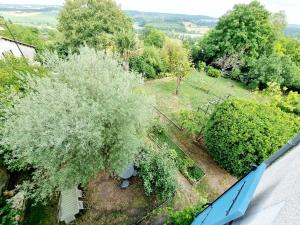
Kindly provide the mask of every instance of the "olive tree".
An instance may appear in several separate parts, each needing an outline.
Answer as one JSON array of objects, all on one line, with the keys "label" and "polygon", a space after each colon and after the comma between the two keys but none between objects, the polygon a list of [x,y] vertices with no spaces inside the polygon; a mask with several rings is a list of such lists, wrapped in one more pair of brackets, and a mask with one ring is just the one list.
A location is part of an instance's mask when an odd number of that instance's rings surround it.
[{"label": "olive tree", "polygon": [[2,129],[2,145],[6,150],[6,162],[11,168],[18,169],[34,168],[34,172],[31,180],[23,184],[23,188],[28,192],[30,197],[36,200],[42,200],[50,196],[55,192],[80,184],[86,185],[89,179],[104,170],[114,173],[119,173],[133,161],[140,148],[145,130],[152,115],[151,105],[153,104],[152,100],[140,93],[139,87],[143,82],[139,75],[125,71],[117,62],[103,54],[90,49],[86,48],[80,50],[80,55],[71,55],[67,61],[53,57],[56,64],[50,73],[50,77],[44,78],[37,78],[30,80],[31,92],[23,98],[14,100],[14,107],[6,110],[6,119]]}]

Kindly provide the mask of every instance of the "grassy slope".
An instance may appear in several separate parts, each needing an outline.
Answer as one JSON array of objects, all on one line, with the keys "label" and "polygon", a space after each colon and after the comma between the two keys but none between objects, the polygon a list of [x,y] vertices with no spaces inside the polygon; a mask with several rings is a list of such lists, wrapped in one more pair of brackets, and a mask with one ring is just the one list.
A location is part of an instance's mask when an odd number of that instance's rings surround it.
[{"label": "grassy slope", "polygon": [[145,88],[146,94],[154,95],[156,99],[156,103],[159,109],[167,115],[172,117],[172,114],[184,109],[190,109],[197,110],[198,106],[202,106],[209,101],[223,96],[229,95],[239,98],[246,99],[261,100],[263,98],[249,91],[240,83],[224,78],[213,78],[208,76],[204,73],[195,72],[182,81],[181,88],[179,96],[174,95],[175,91],[176,83],[175,79],[170,78],[166,78],[158,80],[150,81],[146,82]]}]

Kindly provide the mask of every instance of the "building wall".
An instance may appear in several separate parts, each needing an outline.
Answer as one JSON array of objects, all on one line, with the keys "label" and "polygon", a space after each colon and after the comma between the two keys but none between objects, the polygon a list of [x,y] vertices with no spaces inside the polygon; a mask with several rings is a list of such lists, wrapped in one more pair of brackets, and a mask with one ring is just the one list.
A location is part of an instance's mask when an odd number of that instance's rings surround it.
[{"label": "building wall", "polygon": [[[3,54],[11,53],[12,52],[14,56],[19,57],[23,56],[22,55],[18,48],[17,44],[15,42],[6,40],[0,38],[0,58],[3,58]],[[36,52],[34,48],[22,44],[18,44],[25,57],[29,59],[29,60],[33,60]]]},{"label": "building wall", "polygon": [[269,167],[265,172],[254,195],[254,197],[244,217],[232,223],[235,225],[300,225],[300,145],[291,150]]}]

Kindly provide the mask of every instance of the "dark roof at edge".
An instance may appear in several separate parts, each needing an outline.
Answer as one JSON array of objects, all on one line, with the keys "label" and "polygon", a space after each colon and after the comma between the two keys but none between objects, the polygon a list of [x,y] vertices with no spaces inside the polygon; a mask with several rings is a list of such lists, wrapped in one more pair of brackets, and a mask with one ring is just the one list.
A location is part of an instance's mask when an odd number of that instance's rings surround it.
[{"label": "dark roof at edge", "polygon": [[24,43],[19,41],[16,41],[12,39],[0,36],[0,39],[6,40],[12,42],[23,45],[29,47],[34,48],[36,51],[36,47],[29,44]]}]

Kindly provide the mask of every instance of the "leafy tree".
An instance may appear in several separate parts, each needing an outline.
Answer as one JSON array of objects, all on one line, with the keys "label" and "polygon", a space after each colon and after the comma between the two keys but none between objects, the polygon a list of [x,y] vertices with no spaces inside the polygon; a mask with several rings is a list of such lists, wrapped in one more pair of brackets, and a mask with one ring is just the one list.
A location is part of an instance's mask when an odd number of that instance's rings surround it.
[{"label": "leafy tree", "polygon": [[139,175],[143,180],[144,188],[147,195],[155,192],[160,200],[164,200],[171,199],[176,191],[177,185],[176,175],[177,171],[174,161],[170,157],[167,150],[163,149],[159,151],[149,147],[146,147],[140,154],[137,163],[139,170]]},{"label": "leafy tree", "polygon": [[282,10],[276,13],[272,14],[271,19],[271,21],[275,29],[276,32],[277,30],[278,35],[283,35],[284,31],[288,24],[287,21],[286,15],[284,11]]},{"label": "leafy tree", "polygon": [[226,55],[238,54],[237,53],[243,52],[243,57],[241,60],[246,66],[262,55],[270,52],[276,37],[274,29],[270,19],[271,14],[257,1],[254,1],[249,4],[236,4],[233,9],[220,18],[215,29],[208,33],[201,42],[199,50],[200,50],[199,54],[203,54],[203,60],[209,63]]},{"label": "leafy tree", "polygon": [[184,48],[181,41],[174,39],[167,39],[164,46],[162,50],[167,66],[167,72],[176,77],[177,77],[176,88],[176,95],[180,94],[179,93],[179,90],[182,79],[188,75],[189,75],[192,69],[188,51]]},{"label": "leafy tree", "polygon": [[147,26],[144,30],[143,37],[145,45],[150,46],[154,46],[160,48],[162,48],[166,39],[166,35],[161,31],[153,27],[149,26]]},{"label": "leafy tree", "polygon": [[300,67],[300,40],[295,39],[290,37],[282,37],[275,43],[274,47],[274,51],[277,55],[284,56],[284,55],[289,56],[294,63],[299,67]]},{"label": "leafy tree", "polygon": [[115,44],[118,51],[120,53],[124,60],[124,66],[126,70],[129,70],[129,60],[131,52],[134,48],[136,44],[136,40],[134,32],[122,31],[118,33],[117,33],[115,37]]},{"label": "leafy tree", "polygon": [[32,79],[31,85],[32,91],[23,98],[14,100],[14,107],[7,110],[5,123],[1,131],[3,135],[1,143],[5,148],[6,163],[13,169],[34,168],[32,180],[24,183],[22,188],[28,192],[30,197],[37,201],[41,201],[54,193],[79,184],[85,185],[90,179],[102,170],[118,173],[133,161],[140,148],[145,129],[152,115],[151,110],[152,101],[147,97],[137,93],[136,88],[142,84],[141,78],[135,74],[127,72],[116,62],[103,54],[84,47],[78,55],[70,55],[67,60],[58,59],[55,55],[53,62],[56,62],[51,72],[51,78]]},{"label": "leafy tree", "polygon": [[166,64],[164,61],[161,51],[157,48],[153,46],[149,46],[151,47],[144,47],[142,55],[138,55],[130,57],[130,68],[133,70],[142,74],[147,78],[156,78],[160,76],[162,74],[166,72]]},{"label": "leafy tree", "polygon": [[256,61],[256,63],[251,66],[248,77],[249,80],[244,80],[244,82],[251,84],[251,87],[261,87],[265,88],[269,82],[275,82],[283,86],[296,90],[300,90],[300,71],[296,64],[292,62],[288,56],[279,56],[275,54],[271,54],[273,55],[267,56],[268,55],[263,56]]},{"label": "leafy tree", "polygon": [[59,14],[58,19],[58,30],[62,32],[64,36],[64,42],[66,46],[74,51],[76,51],[85,44],[96,49],[107,49],[112,43],[108,39],[114,39],[118,33],[123,32],[133,33],[133,24],[130,18],[124,14],[122,10],[118,7],[114,1],[110,0],[66,0],[63,8]]},{"label": "leafy tree", "polygon": [[237,100],[231,99],[220,104],[214,111],[209,120],[204,133],[204,138],[210,155],[222,166],[234,175],[240,176],[248,172],[253,165],[258,165],[268,158],[291,139],[295,135],[299,132],[300,122],[299,117],[283,112],[279,108],[248,101]]}]

